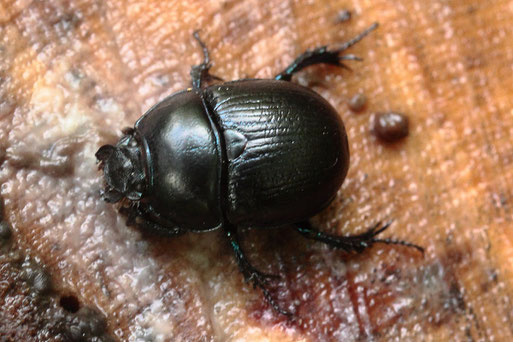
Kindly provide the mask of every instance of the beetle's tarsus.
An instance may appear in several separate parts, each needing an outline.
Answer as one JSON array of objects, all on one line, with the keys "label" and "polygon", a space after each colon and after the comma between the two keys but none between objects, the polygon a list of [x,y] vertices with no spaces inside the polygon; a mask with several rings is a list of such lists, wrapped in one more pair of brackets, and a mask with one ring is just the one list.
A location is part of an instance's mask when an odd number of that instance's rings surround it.
[{"label": "beetle's tarsus", "polygon": [[392,244],[415,248],[424,254],[424,250],[422,247],[415,244],[400,240],[388,239],[377,239],[376,237],[391,225],[392,221],[390,221],[381,226],[380,222],[377,223],[362,234],[347,236],[338,236],[322,232],[314,228],[309,221],[304,221],[296,224],[297,231],[307,238],[321,242],[335,248],[340,249],[346,252],[355,252],[359,253],[376,243]]},{"label": "beetle's tarsus", "polygon": [[[280,277],[273,274],[269,274],[263,273],[257,270],[249,264],[246,259],[247,267],[239,266],[244,276],[246,282],[250,282],[253,284],[253,288],[260,288],[264,296],[273,309],[279,313],[289,317],[294,315],[290,312],[281,308],[276,302],[266,287],[270,279],[275,279]],[[242,269],[245,268],[245,270]]]},{"label": "beetle's tarsus", "polygon": [[275,311],[288,317],[292,317],[293,313],[283,309],[276,302],[266,287],[269,281],[269,280],[281,278],[278,275],[261,272],[251,265],[241,248],[238,236],[237,227],[229,224],[226,224],[224,228],[229,241],[235,254],[236,259],[239,269],[243,275],[246,283],[251,282],[254,288],[259,287],[267,301]]},{"label": "beetle's tarsus", "polygon": [[378,23],[375,23],[352,39],[331,50],[324,46],[319,47],[312,50],[308,50],[299,56],[286,68],[282,72],[275,76],[275,80],[281,80],[290,81],[293,75],[299,71],[311,65],[320,64],[329,64],[351,70],[341,61],[348,60],[362,61],[362,59],[356,56],[350,54],[340,56],[339,54],[354,45],[361,40],[372,31],[378,27]]},{"label": "beetle's tarsus", "polygon": [[379,25],[376,21],[375,23],[374,23],[362,32],[350,40],[342,44],[336,48],[336,52],[337,51],[341,52],[349,48],[354,45],[360,41],[370,33],[376,29]]},{"label": "beetle's tarsus", "polygon": [[256,285],[261,289],[263,293],[265,298],[275,311],[290,318],[291,318],[295,315],[292,312],[282,309],[274,300],[269,292],[264,285]]},{"label": "beetle's tarsus", "polygon": [[193,36],[200,46],[203,52],[204,58],[202,63],[198,65],[192,66],[190,73],[192,81],[192,84],[195,89],[200,89],[206,83],[213,80],[223,81],[223,79],[217,76],[210,74],[209,71],[212,65],[211,65],[209,53],[208,49],[205,43],[201,39],[199,35],[199,30],[193,31]]},{"label": "beetle's tarsus", "polygon": [[401,245],[407,247],[411,247],[416,249],[423,254],[424,254],[425,251],[424,248],[418,245],[401,240],[389,239],[374,239],[373,242],[376,243],[392,244],[397,245]]}]

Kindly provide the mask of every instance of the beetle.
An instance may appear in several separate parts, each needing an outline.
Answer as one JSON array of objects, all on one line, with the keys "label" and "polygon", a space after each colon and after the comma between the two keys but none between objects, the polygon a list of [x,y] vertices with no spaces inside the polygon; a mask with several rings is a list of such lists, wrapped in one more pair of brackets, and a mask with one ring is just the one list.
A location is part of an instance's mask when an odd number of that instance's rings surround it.
[{"label": "beetle", "polygon": [[[286,315],[291,315],[274,301],[266,287],[267,279],[275,276],[260,272],[247,259],[240,245],[238,227],[273,227],[288,224],[294,226],[303,236],[349,252],[360,252],[375,243],[398,244],[416,248],[423,252],[422,247],[403,241],[376,238],[391,224],[377,224],[362,234],[349,236],[338,236],[318,231],[307,220],[329,205],[346,177],[349,165],[349,152],[347,136],[344,125],[337,112],[325,99],[310,89],[290,82],[293,75],[308,66],[319,64],[329,64],[347,68],[341,61],[361,59],[353,55],[340,55],[377,27],[376,23],[352,39],[331,50],[324,46],[309,50],[299,56],[284,70],[273,79],[244,79],[226,82],[208,73],[211,66],[208,50],[196,31],[193,35],[203,50],[204,62],[191,68],[192,87],[171,95],[152,107],[130,128],[123,130],[123,135],[116,145],[104,145],[96,152],[99,168],[103,169],[105,186],[101,194],[107,202],[124,202],[123,211],[128,217],[127,223],[166,236],[174,236],[188,232],[201,232],[222,229],[232,248],[239,268],[245,279],[261,289],[266,299],[275,310]],[[215,78],[221,83],[207,85]]]}]

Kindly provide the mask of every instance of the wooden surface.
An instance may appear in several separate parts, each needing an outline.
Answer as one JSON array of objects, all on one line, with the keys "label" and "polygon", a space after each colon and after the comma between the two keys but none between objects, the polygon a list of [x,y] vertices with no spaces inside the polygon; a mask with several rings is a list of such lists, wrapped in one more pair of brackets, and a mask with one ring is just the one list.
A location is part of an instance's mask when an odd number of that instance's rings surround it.
[{"label": "wooden surface", "polygon": [[[86,307],[96,310],[108,325],[101,338],[128,341],[504,341],[513,340],[513,235],[512,213],[513,191],[513,38],[512,33],[513,1],[420,0],[332,1],[98,1],[0,1],[0,180],[6,220],[13,228],[12,240],[0,255],[0,338],[15,340],[66,340],[65,323],[82,314]],[[338,109],[349,133],[351,165],[348,176],[334,203],[313,221],[324,230],[344,234],[358,233],[379,220],[395,219],[391,228],[384,234],[425,246],[425,257],[407,248],[377,245],[358,256],[348,256],[299,237],[290,229],[245,232],[244,247],[254,264],[262,270],[281,273],[281,280],[270,286],[274,297],[285,307],[297,313],[294,321],[278,315],[268,307],[259,291],[244,283],[221,233],[191,234],[172,240],[155,239],[125,226],[124,219],[98,196],[102,181],[93,156],[100,144],[115,142],[122,127],[129,126],[150,106],[170,93],[189,86],[189,68],[200,61],[200,51],[190,35],[197,27],[210,49],[214,65],[211,72],[227,80],[249,77],[270,78],[306,48],[343,42],[377,21],[381,27],[349,51],[364,58],[362,63],[349,62],[353,72],[331,67],[313,67],[301,73],[295,81],[310,85]],[[369,131],[373,113],[392,110],[407,114],[411,122],[410,136],[393,145],[380,143]],[[53,290],[39,298],[24,275],[23,257],[42,265],[51,278]],[[357,114],[348,111],[347,100],[361,90],[368,98],[367,110]],[[64,295],[76,296],[82,308],[75,314],[60,299]],[[337,13],[347,8],[353,15],[348,22],[338,23]]]}]

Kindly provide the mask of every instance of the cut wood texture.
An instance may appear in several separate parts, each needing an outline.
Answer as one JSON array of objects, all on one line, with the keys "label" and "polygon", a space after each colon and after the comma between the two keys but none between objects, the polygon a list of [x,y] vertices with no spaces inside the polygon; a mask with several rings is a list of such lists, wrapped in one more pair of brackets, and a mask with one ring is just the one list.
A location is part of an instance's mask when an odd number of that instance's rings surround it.
[{"label": "cut wood texture", "polygon": [[[0,180],[4,209],[4,225],[11,227],[12,235],[3,238],[0,256],[0,341],[68,341],[73,340],[142,341],[513,341],[513,226],[512,221],[513,185],[513,1],[504,0],[476,1],[459,0],[293,1],[270,0],[212,1],[128,1],[2,0],[0,6]],[[330,66],[314,66],[302,72],[293,80],[319,91],[339,112],[348,130],[352,160],[348,176],[333,204],[312,221],[319,229],[336,234],[357,234],[379,221],[394,220],[384,235],[425,246],[425,256],[411,248],[378,244],[355,256],[304,239],[290,228],[244,231],[244,250],[260,270],[282,276],[268,285],[272,295],[283,308],[296,312],[293,320],[275,313],[259,291],[243,281],[227,243],[219,231],[167,239],[157,238],[126,226],[116,207],[101,200],[102,175],[93,156],[100,145],[117,142],[121,129],[132,125],[143,112],[165,96],[190,86],[189,69],[203,57],[191,33],[197,28],[212,53],[212,73],[226,80],[273,77],[305,49],[344,42],[374,23],[379,22],[379,28],[347,52],[364,58],[363,62],[347,61],[352,71]],[[375,112],[402,112],[410,121],[409,137],[393,144],[380,142],[370,131]],[[366,108],[356,114],[348,109],[348,102],[357,93],[366,94]],[[338,16],[346,9],[353,15]]]}]

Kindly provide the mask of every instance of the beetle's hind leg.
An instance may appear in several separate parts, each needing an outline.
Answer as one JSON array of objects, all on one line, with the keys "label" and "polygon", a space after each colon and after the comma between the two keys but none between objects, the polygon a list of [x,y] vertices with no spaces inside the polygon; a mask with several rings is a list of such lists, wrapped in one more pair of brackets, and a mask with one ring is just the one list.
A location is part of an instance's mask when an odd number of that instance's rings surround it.
[{"label": "beetle's hind leg", "polygon": [[379,222],[362,234],[346,236],[338,236],[322,232],[314,228],[309,221],[305,221],[296,224],[296,230],[308,239],[310,239],[322,242],[332,247],[340,249],[347,252],[361,252],[375,243],[379,243],[399,245],[414,248],[424,254],[424,249],[420,246],[405,241],[389,239],[381,239],[376,237],[390,226],[391,222],[388,222],[382,226]]},{"label": "beetle's hind leg", "polygon": [[192,35],[199,44],[202,49],[204,58],[202,63],[198,65],[192,66],[190,73],[192,80],[192,84],[195,89],[200,89],[207,82],[214,80],[218,80],[222,81],[222,79],[216,76],[209,73],[211,66],[210,58],[208,49],[205,43],[201,39],[199,35],[199,31],[197,29]]},{"label": "beetle's hind leg", "polygon": [[242,250],[239,242],[237,227],[230,224],[225,224],[224,228],[226,235],[235,254],[235,256],[239,269],[243,275],[246,282],[251,282],[254,288],[259,287],[262,291],[264,296],[273,309],[281,314],[291,317],[292,313],[281,308],[272,297],[266,286],[269,280],[279,278],[278,275],[264,273],[256,269],[249,261]]},{"label": "beetle's hind leg", "polygon": [[361,40],[372,31],[377,28],[378,24],[374,23],[364,31],[349,41],[330,51],[327,46],[318,47],[312,50],[308,50],[296,58],[287,68],[277,75],[275,77],[276,80],[281,80],[290,81],[294,73],[295,73],[311,65],[320,64],[330,64],[348,69],[348,67],[341,62],[345,60],[354,60],[361,61],[362,59],[353,55],[344,55],[340,56],[339,54],[355,44]]}]

